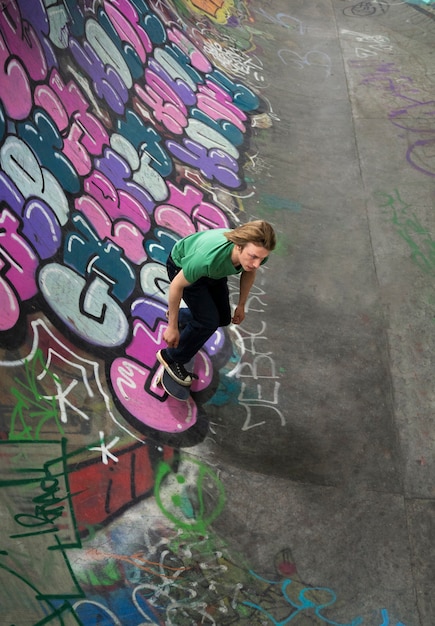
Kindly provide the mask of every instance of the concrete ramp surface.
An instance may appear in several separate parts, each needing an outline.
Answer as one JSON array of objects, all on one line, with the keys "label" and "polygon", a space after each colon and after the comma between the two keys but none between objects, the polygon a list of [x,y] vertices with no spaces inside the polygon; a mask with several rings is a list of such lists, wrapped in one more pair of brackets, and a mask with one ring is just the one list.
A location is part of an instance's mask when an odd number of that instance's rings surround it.
[{"label": "concrete ramp surface", "polygon": [[[0,622],[6,626],[278,625],[305,626],[433,626],[435,622],[435,430],[434,422],[435,200],[435,10],[430,2],[315,0],[105,0],[4,0],[0,4],[0,304]],[[247,303],[245,323],[219,329],[195,358],[196,380],[188,403],[170,399],[159,384],[160,366],[155,354],[164,344],[169,284],[164,263],[175,241],[193,232],[236,226],[252,219],[268,220],[276,230],[279,245],[259,272]],[[238,304],[239,278],[228,279],[232,306]]]}]

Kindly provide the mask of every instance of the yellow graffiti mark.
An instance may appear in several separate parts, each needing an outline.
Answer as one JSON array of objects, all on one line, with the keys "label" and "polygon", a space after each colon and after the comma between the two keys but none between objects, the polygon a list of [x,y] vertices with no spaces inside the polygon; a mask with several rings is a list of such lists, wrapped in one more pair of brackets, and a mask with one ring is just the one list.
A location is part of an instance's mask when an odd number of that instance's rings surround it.
[{"label": "yellow graffiti mark", "polygon": [[186,4],[194,10],[198,11],[204,14],[208,17],[222,24],[226,23],[228,15],[231,14],[231,11],[234,7],[234,0],[187,0]]}]

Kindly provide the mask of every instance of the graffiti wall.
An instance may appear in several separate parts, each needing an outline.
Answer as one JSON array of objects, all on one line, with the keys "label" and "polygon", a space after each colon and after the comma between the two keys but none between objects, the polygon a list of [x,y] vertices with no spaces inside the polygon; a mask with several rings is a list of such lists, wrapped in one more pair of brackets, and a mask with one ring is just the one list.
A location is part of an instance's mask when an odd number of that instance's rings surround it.
[{"label": "graffiti wall", "polygon": [[[177,496],[168,477],[179,466],[178,445],[171,445],[171,435],[181,435],[200,421],[201,399],[212,396],[216,388],[217,366],[227,363],[232,341],[219,330],[196,358],[194,392],[188,403],[178,403],[166,395],[158,383],[160,371],[154,355],[163,343],[168,283],[164,264],[174,241],[193,232],[237,225],[246,188],[243,170],[251,127],[264,113],[254,90],[210,61],[203,49],[185,32],[173,6],[136,0],[99,2],[7,0],[0,5],[0,33],[2,68],[0,83],[1,305],[0,331],[2,388],[0,433],[2,532],[0,552],[1,608],[4,623],[190,623],[193,615],[207,618],[210,599],[232,624],[238,616],[239,572],[220,589],[213,589],[215,575],[228,569],[227,560],[206,536],[208,527],[224,504],[223,486],[207,467],[187,461],[191,489],[196,484],[197,494],[187,494],[183,472],[173,475],[180,492]],[[134,505],[147,499],[151,523],[141,540],[122,526],[135,520]],[[200,3],[204,17],[222,23],[228,3]],[[205,576],[180,560],[181,553],[192,563],[200,552],[212,574]],[[117,530],[103,531],[109,522],[121,524]],[[194,593],[192,584],[204,589]]]},{"label": "graffiti wall", "polygon": [[[242,155],[244,142],[249,129],[248,116],[260,104],[252,91],[213,67],[201,51],[169,20],[169,27],[143,2],[125,2],[94,5],[90,14],[74,3],[45,8],[41,3],[8,3],[1,13],[4,66],[2,84],[1,131],[2,245],[2,330],[5,344],[20,345],[29,323],[29,315],[41,310],[59,336],[103,359],[111,398],[124,417],[154,426],[166,419],[168,430],[196,419],[196,405],[187,404],[174,427],[171,404],[162,402],[162,393],[156,384],[156,352],[162,341],[167,283],[164,263],[176,239],[199,230],[229,226],[233,222],[231,192],[243,188]],[[197,390],[209,386],[213,374],[209,353],[203,351]],[[223,189],[228,202],[216,201],[212,189]],[[220,350],[215,342],[209,350]]]},{"label": "graffiti wall", "polygon": [[[233,624],[334,624],[328,611],[337,599],[329,588],[310,588],[300,580],[289,550],[276,555],[276,579],[270,580],[252,571],[241,555],[233,555],[211,527],[225,505],[225,488],[214,469],[181,452],[184,434],[198,442],[204,434],[205,403],[213,396],[219,404],[219,369],[225,368],[229,385],[240,377],[242,366],[231,359],[249,342],[253,361],[243,365],[243,376],[264,379],[254,398],[240,382],[235,393],[245,413],[244,429],[260,425],[268,412],[282,424],[275,364],[265,346],[264,324],[248,337],[217,331],[196,358],[194,392],[187,404],[170,399],[159,384],[160,369],[155,354],[163,344],[168,284],[164,263],[174,242],[196,231],[234,226],[244,219],[243,200],[252,194],[246,174],[251,159],[250,142],[253,127],[267,133],[275,114],[260,96],[261,64],[251,50],[249,2],[222,1],[68,0],[0,0],[0,361],[1,373],[0,462],[1,537],[0,548],[0,608],[4,625]],[[264,284],[252,292],[251,311],[263,311]],[[291,16],[261,14],[280,25],[291,23]],[[390,624],[387,610],[377,613],[378,623]],[[229,38],[229,29],[237,27],[237,45]],[[327,54],[321,55],[321,65],[329,72]],[[357,617],[347,623],[355,626],[363,621]],[[187,31],[186,19],[197,26]]]}]

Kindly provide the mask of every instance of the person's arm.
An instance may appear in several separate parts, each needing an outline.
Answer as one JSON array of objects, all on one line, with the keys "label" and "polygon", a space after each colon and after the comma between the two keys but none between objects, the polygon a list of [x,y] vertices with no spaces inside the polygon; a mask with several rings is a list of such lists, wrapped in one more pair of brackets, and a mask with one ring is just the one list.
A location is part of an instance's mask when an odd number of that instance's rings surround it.
[{"label": "person's arm", "polygon": [[244,320],[245,316],[245,310],[246,302],[252,286],[254,283],[256,275],[256,271],[245,272],[243,271],[240,278],[240,288],[239,301],[234,313],[232,320],[233,324],[240,324]]},{"label": "person's arm", "polygon": [[179,341],[178,316],[180,304],[183,294],[184,288],[190,284],[186,279],[182,269],[170,283],[168,302],[168,326],[163,335],[163,337],[169,348],[177,348]]}]

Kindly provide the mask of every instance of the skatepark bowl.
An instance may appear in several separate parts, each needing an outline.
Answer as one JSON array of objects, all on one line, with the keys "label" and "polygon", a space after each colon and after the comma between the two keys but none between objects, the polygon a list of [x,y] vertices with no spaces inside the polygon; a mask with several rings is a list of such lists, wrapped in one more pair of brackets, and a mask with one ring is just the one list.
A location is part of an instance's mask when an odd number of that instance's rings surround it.
[{"label": "skatepark bowl", "polygon": [[[0,474],[0,614],[4,626],[280,625],[303,626],[434,626],[435,620],[435,427],[434,423],[435,201],[435,5],[430,0],[322,0],[1,0],[0,5],[0,239]],[[229,229],[252,219],[268,220],[276,230],[278,245],[259,271],[246,303],[244,324],[219,328],[195,357],[196,380],[186,403],[169,397],[160,384],[156,352],[164,346],[169,284],[164,263],[174,243],[188,234],[215,228]],[[231,306],[238,305],[239,278],[228,278]]]}]

